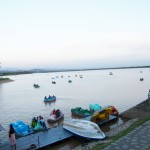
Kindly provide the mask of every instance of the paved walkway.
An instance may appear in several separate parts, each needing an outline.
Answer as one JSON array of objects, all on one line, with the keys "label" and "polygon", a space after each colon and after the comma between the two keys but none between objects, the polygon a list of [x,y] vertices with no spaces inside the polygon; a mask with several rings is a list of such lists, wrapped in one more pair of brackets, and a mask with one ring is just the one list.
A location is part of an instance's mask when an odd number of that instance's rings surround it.
[{"label": "paved walkway", "polygon": [[119,139],[107,147],[102,150],[150,150],[150,121],[149,121],[145,123],[139,127],[135,129],[125,136]]}]

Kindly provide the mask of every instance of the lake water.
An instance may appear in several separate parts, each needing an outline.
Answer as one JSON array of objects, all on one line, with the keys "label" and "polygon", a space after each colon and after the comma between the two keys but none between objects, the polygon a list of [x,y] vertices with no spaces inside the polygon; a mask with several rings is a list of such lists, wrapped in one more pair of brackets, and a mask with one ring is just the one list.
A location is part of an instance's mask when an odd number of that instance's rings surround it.
[{"label": "lake water", "polygon": [[[137,104],[146,99],[147,99],[147,95],[150,88],[150,68],[138,68],[136,69],[122,69],[104,70],[84,71],[45,73],[26,74],[24,75],[9,76],[10,80],[11,79],[15,81],[11,82],[0,84],[0,122],[6,130],[8,130],[9,124],[16,121],[21,120],[30,125],[32,117],[42,115],[46,121],[47,120],[51,110],[55,108],[56,109],[60,109],[64,114],[66,119],[72,118],[71,113],[71,108],[74,108],[80,106],[84,108],[89,108],[89,104],[93,104],[97,103],[102,106],[109,105],[113,105],[117,108],[120,113]],[[55,95],[57,98],[56,102],[52,103],[44,103],[44,97],[49,95]],[[41,88],[34,88],[33,85],[34,83],[39,84]],[[144,77],[144,81],[140,81],[140,77]],[[68,83],[68,80],[72,80],[72,83]],[[52,84],[52,81],[56,81],[56,84]],[[112,75],[108,74],[111,72],[114,74]],[[83,75],[81,79],[79,75]],[[63,77],[60,76],[63,75]],[[49,126],[49,124],[46,125]]]}]

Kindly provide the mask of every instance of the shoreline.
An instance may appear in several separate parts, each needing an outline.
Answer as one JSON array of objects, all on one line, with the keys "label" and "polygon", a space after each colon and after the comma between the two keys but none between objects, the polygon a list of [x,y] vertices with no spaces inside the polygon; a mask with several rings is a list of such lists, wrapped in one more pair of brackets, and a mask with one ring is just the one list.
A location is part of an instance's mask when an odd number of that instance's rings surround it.
[{"label": "shoreline", "polygon": [[0,84],[4,83],[13,82],[14,80],[7,78],[3,78],[5,79],[0,80]]},{"label": "shoreline", "polygon": [[78,71],[87,71],[102,70],[109,70],[114,69],[112,70],[119,69],[129,69],[144,68],[150,68],[150,66],[128,66],[126,67],[116,67],[100,68],[86,68],[78,69],[80,68],[76,69],[38,69],[22,70],[17,70],[13,71],[7,70],[1,71],[4,76],[15,75],[26,74],[39,73],[43,73],[58,72],[63,72]]},{"label": "shoreline", "polygon": [[82,144],[74,148],[73,150],[84,150],[86,149],[91,150],[96,146],[101,144],[108,143],[112,142],[113,141],[109,139],[112,137],[114,137],[119,133],[125,130],[130,127],[133,123],[137,122],[142,118],[150,116],[150,98],[148,99],[147,99],[140,103],[135,106],[134,106],[123,112],[119,115],[122,118],[130,119],[129,120],[118,126],[112,129],[108,132],[105,133],[107,137],[107,139],[103,140],[96,141],[92,141],[85,143]]}]

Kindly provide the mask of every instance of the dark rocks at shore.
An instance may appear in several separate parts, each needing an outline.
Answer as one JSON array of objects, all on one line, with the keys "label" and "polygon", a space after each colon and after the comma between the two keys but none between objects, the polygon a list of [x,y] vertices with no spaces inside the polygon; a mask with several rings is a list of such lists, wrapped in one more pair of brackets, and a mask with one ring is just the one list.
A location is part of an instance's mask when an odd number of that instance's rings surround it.
[{"label": "dark rocks at shore", "polygon": [[133,107],[126,111],[121,114],[120,113],[120,117],[132,119],[145,117],[149,115],[150,115],[150,99],[146,99],[146,100]]}]

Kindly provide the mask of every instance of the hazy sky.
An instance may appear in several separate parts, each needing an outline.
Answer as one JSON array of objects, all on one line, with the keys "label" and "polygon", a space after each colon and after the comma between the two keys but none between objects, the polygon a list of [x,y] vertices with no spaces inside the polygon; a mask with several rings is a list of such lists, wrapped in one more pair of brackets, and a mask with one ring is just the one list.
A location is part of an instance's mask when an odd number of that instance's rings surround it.
[{"label": "hazy sky", "polygon": [[0,0],[0,61],[2,64],[2,68],[14,68],[18,67],[31,68],[67,68],[110,67],[144,65],[150,65],[150,0],[73,0]]}]

